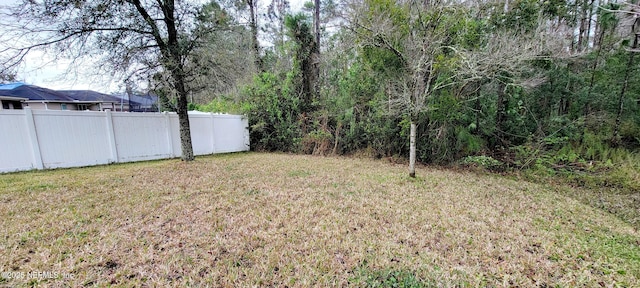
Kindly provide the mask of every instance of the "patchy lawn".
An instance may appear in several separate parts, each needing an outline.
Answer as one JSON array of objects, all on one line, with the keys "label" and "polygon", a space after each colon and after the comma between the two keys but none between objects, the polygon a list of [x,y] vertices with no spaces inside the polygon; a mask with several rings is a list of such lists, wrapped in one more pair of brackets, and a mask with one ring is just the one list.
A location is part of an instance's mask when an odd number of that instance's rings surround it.
[{"label": "patchy lawn", "polygon": [[192,164],[174,160],[0,175],[0,286],[168,286],[427,286],[589,286],[640,286],[640,234],[634,227],[610,214],[554,192],[555,188],[489,176],[424,167],[418,169],[419,179],[406,177],[406,167],[376,160],[251,153],[200,157]]}]

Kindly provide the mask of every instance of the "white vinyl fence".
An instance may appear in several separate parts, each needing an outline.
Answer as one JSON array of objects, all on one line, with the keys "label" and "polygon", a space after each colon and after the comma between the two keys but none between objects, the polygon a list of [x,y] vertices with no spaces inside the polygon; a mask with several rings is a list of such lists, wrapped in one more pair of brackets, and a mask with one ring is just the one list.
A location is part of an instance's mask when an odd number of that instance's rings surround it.
[{"label": "white vinyl fence", "polygon": [[[118,112],[32,110],[27,108],[23,110],[0,110],[0,173],[36,169],[76,167],[179,157],[182,153],[180,142],[178,116],[174,113],[140,113]],[[226,115],[197,112],[189,114],[193,149],[195,155],[245,151],[249,150],[248,120],[241,115]]]}]

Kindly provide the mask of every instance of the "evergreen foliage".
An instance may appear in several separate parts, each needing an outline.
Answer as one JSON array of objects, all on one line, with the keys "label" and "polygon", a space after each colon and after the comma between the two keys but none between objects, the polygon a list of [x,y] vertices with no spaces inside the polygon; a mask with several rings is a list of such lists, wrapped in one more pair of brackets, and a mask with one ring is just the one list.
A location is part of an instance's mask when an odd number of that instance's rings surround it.
[{"label": "evergreen foliage", "polygon": [[[576,2],[556,0],[543,2],[526,0],[460,5],[454,2],[421,3],[383,0],[369,0],[351,4],[350,12],[341,14],[336,11],[342,2],[332,2],[322,10],[323,19],[333,19],[336,28],[330,32],[322,30],[322,48],[316,44],[311,3],[299,14],[288,14],[288,5],[277,6],[279,23],[272,24],[273,47],[264,47],[258,61],[264,67],[249,80],[236,81],[237,89],[216,88],[221,92],[190,107],[206,111],[244,113],[250,118],[251,149],[316,154],[356,154],[395,159],[409,157],[410,123],[417,124],[417,161],[424,163],[474,165],[492,170],[524,169],[547,175],[574,173],[581,183],[623,183],[624,188],[635,186],[620,179],[594,180],[578,175],[592,175],[614,169],[636,169],[632,162],[640,147],[640,75],[637,61],[633,62],[638,26],[627,13],[618,13],[626,6],[613,3]],[[211,17],[224,19],[213,24],[232,26],[235,20],[219,6],[210,3],[201,13],[200,25],[212,25]],[[634,180],[638,172],[614,172]],[[230,34],[218,33],[216,41],[225,41]]]}]

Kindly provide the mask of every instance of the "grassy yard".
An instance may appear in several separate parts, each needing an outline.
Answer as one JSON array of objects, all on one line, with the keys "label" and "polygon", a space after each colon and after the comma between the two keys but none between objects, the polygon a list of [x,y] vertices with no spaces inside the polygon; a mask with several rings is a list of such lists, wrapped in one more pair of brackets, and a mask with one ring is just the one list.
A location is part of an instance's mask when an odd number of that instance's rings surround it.
[{"label": "grassy yard", "polygon": [[244,153],[202,157],[191,163],[169,160],[85,168],[0,175],[0,286],[193,286],[381,286],[404,285],[408,287],[437,286],[603,287],[640,286],[640,233],[631,225],[608,213],[557,192],[555,188],[490,176],[420,167],[417,179],[408,179],[405,166],[374,160],[276,154]]}]

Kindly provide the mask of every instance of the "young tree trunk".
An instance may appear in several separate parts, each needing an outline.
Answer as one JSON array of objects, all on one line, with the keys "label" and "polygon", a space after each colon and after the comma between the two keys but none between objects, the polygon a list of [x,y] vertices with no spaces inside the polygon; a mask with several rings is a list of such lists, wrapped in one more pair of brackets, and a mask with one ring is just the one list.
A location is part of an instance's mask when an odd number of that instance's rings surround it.
[{"label": "young tree trunk", "polygon": [[[576,0],[576,2],[573,8],[574,8],[573,14],[576,19],[575,23],[574,24],[572,20],[568,25],[571,31],[575,31],[575,26],[573,25],[580,25],[578,18],[579,18],[579,6],[577,2],[579,0]],[[575,53],[578,49],[580,40],[580,34],[578,35],[578,39],[576,39],[574,34],[571,35],[573,35],[571,40],[571,53]]]},{"label": "young tree trunk", "polygon": [[[591,0],[588,7],[588,19],[586,33],[587,39],[586,43],[587,49],[587,51],[590,51],[590,46],[589,41],[591,33],[592,27],[592,21],[594,9],[594,6],[595,0]],[[595,47],[595,43],[593,43],[593,47]],[[595,39],[592,41],[595,42]],[[596,33],[594,36],[597,35]]]},{"label": "young tree trunk", "polygon": [[581,18],[579,24],[579,30],[577,48],[577,52],[579,52],[583,51],[585,42],[588,42],[588,40],[585,41],[585,37],[588,37],[588,35],[585,35],[586,29],[587,23],[586,25],[587,19],[587,8],[588,4],[587,0],[584,0],[581,4],[580,6],[581,10]]},{"label": "young tree trunk", "polygon": [[504,135],[504,123],[506,120],[506,115],[508,103],[508,98],[505,94],[506,85],[504,83],[500,82],[498,86],[496,108],[497,106],[496,113],[495,127],[496,131],[495,134],[497,139],[495,145],[505,146]]},{"label": "young tree trunk", "polygon": [[475,98],[476,96],[474,108],[475,110],[475,123],[476,125],[474,133],[477,135],[480,135],[480,126],[481,106],[480,95],[479,88],[474,94]]},{"label": "young tree trunk", "polygon": [[[569,78],[566,85],[564,91],[560,92],[560,97],[558,105],[557,115],[562,116],[568,114],[569,108],[571,104],[571,97],[574,84],[573,83],[571,79],[572,78]],[[567,65],[567,67],[570,71],[574,70],[573,66],[575,65],[571,62]],[[553,115],[549,116],[553,117]]]},{"label": "young tree trunk", "polygon": [[319,83],[320,77],[320,24],[320,0],[314,0],[314,31],[315,45],[316,49],[314,50],[312,55],[313,79],[313,90],[314,98],[319,97],[320,93],[320,87]]},{"label": "young tree trunk", "polygon": [[333,155],[337,155],[338,146],[339,146],[340,133],[342,126],[342,122],[338,122],[335,132],[334,141],[334,145],[332,153]]},{"label": "young tree trunk", "polygon": [[413,178],[415,178],[415,174],[416,154],[416,128],[417,130],[416,124],[412,118],[410,125],[410,149],[409,170],[409,176]]},{"label": "young tree trunk", "polygon": [[594,34],[595,36],[593,42],[594,49],[596,49],[601,45],[602,39],[601,33],[602,27],[600,16],[598,14],[598,18],[594,24]]},{"label": "young tree trunk", "polygon": [[595,82],[596,71],[598,63],[602,49],[602,44],[605,32],[604,29],[602,29],[596,41],[598,46],[596,52],[595,58],[591,68],[591,75],[587,94],[586,101],[584,108],[584,112],[585,119],[589,114],[591,109],[590,104],[591,95],[592,93]]}]

